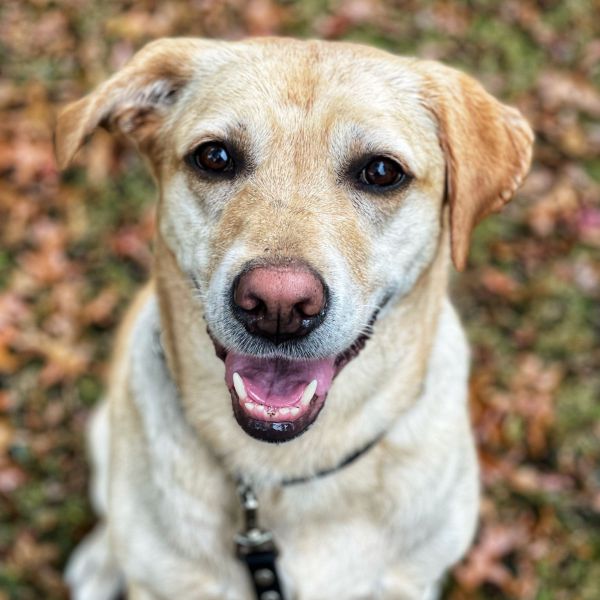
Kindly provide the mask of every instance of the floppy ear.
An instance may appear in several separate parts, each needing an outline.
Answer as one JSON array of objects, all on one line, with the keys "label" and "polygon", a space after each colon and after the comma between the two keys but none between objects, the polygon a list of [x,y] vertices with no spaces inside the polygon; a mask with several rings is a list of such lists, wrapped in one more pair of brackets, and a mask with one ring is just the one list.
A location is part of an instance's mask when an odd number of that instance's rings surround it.
[{"label": "floppy ear", "polygon": [[457,270],[464,270],[468,254],[471,232],[478,222],[490,213],[499,211],[513,196],[529,169],[534,135],[528,123],[517,109],[502,104],[485,91],[479,83],[461,72],[437,63],[424,62],[423,66],[426,85],[425,102],[438,120],[440,144],[446,159],[446,193],[450,208],[452,258]]},{"label": "floppy ear", "polygon": [[217,42],[188,38],[166,38],[149,43],[142,49],[118,72],[87,96],[67,106],[58,116],[55,141],[57,159],[60,168],[65,168],[88,136],[99,126],[119,130],[133,139],[141,150],[150,152],[153,139],[169,108],[174,102],[179,91],[192,77],[197,66],[197,56],[200,49],[216,46]]}]

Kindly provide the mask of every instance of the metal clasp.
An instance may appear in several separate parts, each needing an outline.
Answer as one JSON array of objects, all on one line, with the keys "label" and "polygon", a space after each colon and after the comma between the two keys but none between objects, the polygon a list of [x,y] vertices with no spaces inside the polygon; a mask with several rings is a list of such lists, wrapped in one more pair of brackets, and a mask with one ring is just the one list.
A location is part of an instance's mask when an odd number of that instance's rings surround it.
[{"label": "metal clasp", "polygon": [[240,559],[252,553],[259,552],[271,552],[276,556],[278,552],[271,532],[261,529],[258,524],[258,500],[249,482],[240,479],[237,489],[243,509],[244,517],[244,530],[235,536],[236,554]]}]

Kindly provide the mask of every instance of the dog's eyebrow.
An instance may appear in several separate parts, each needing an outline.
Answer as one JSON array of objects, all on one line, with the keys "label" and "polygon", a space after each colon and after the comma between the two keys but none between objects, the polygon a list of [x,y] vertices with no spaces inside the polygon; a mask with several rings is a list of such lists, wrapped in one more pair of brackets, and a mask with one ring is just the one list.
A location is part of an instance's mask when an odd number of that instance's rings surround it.
[{"label": "dog's eyebrow", "polygon": [[247,128],[239,119],[232,119],[225,117],[213,119],[206,119],[198,121],[192,129],[187,129],[183,131],[176,143],[177,154],[181,159],[191,152],[201,144],[208,141],[234,141],[244,146],[249,142]]},{"label": "dog's eyebrow", "polygon": [[424,171],[424,167],[418,159],[410,142],[394,131],[381,129],[367,128],[361,123],[342,123],[332,134],[332,145],[335,152],[347,159],[349,152],[354,156],[359,155],[384,155],[397,159],[410,175],[419,178]]},{"label": "dog's eyebrow", "polygon": [[230,131],[228,130],[216,127],[201,128],[203,130],[196,135],[186,136],[186,141],[179,146],[177,154],[178,154],[179,158],[183,158],[203,143],[210,141],[227,141],[232,137]]}]

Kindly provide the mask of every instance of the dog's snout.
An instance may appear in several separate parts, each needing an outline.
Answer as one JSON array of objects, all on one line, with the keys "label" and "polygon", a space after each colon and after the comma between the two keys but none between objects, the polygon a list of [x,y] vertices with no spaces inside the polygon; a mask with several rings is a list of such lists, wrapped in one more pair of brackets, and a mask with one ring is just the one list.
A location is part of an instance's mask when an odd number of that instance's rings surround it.
[{"label": "dog's snout", "polygon": [[240,276],[233,287],[233,300],[234,314],[250,333],[264,337],[278,344],[307,334],[320,324],[324,316],[326,308],[326,296],[325,287],[320,277],[303,264],[271,265],[254,267]]}]

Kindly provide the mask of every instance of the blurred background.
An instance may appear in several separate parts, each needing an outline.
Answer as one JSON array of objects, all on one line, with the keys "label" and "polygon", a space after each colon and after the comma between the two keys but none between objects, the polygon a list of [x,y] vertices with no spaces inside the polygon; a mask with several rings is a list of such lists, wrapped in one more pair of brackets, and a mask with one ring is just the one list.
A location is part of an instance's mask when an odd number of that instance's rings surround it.
[{"label": "blurred background", "polygon": [[102,393],[106,366],[116,326],[135,289],[149,276],[156,191],[139,158],[127,145],[99,131],[64,176],[57,173],[52,146],[52,127],[58,108],[78,98],[119,68],[146,41],[166,35],[194,35],[229,38],[273,34],[352,40],[376,45],[395,52],[442,60],[473,73],[495,95],[518,106],[531,122],[538,138],[533,169],[518,195],[503,214],[486,220],[477,230],[467,272],[453,278],[453,296],[466,325],[473,350],[471,401],[485,487],[480,532],[471,553],[452,575],[444,595],[447,600],[477,599],[596,600],[600,597],[600,6],[599,0],[412,1],[388,0],[193,0],[181,1],[1,0],[0,15],[0,600],[66,599],[61,573],[67,555],[94,522],[87,499],[87,469],[83,435],[87,415]]}]

